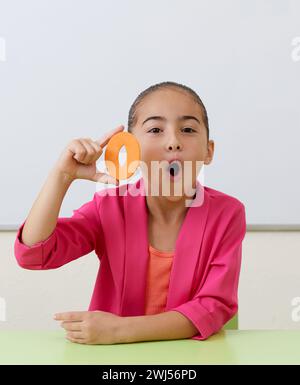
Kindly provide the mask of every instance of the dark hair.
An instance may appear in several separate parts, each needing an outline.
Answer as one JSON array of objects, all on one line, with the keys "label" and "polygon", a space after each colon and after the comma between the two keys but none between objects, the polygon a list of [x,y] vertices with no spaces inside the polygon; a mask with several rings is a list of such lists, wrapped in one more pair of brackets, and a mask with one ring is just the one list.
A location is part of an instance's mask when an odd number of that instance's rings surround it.
[{"label": "dark hair", "polygon": [[146,96],[157,90],[169,88],[179,88],[187,92],[194,100],[194,101],[200,105],[202,112],[203,118],[207,133],[207,140],[209,140],[209,125],[207,113],[206,109],[202,101],[197,93],[193,90],[187,86],[182,84],[170,81],[160,82],[149,87],[140,93],[134,101],[130,108],[128,116],[128,132],[132,132],[132,128],[136,123],[137,119],[136,112],[138,106]]}]

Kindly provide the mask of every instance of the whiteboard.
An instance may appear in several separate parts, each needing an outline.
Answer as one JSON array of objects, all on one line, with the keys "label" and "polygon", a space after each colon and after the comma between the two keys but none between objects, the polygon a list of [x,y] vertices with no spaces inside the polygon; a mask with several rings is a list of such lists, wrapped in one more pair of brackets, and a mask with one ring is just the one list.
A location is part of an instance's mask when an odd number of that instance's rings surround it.
[{"label": "whiteboard", "polygon": [[[1,184],[0,221],[1,229],[17,228],[26,217],[51,168],[68,142],[77,137],[99,138],[104,133],[120,124],[127,126],[128,111],[137,94],[152,84],[168,80],[179,82],[193,88],[202,99],[207,109],[210,123],[210,138],[216,142],[213,162],[205,168],[205,185],[239,198],[246,206],[247,226],[300,225],[300,186],[299,175],[300,153],[300,26],[299,22],[300,2],[289,0],[241,0],[137,1],[69,1],[65,0],[39,1],[22,1],[0,1],[0,94]],[[72,211],[91,199],[98,188],[94,182],[79,180],[71,186],[62,204],[60,216],[71,216]]]}]

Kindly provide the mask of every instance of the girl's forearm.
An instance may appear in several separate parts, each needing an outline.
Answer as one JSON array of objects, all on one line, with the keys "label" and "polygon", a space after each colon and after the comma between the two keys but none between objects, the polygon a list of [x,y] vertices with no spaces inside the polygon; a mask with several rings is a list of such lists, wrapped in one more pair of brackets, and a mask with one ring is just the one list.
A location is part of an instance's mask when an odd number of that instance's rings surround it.
[{"label": "girl's forearm", "polygon": [[55,229],[61,205],[65,195],[73,180],[72,180],[66,175],[53,168],[49,174],[27,217],[22,233],[22,241],[26,246],[31,246],[48,238]]},{"label": "girl's forearm", "polygon": [[198,330],[190,320],[182,314],[176,311],[169,311],[153,315],[122,317],[121,320],[121,325],[119,335],[120,342],[126,343],[142,341],[163,340],[183,339],[192,337],[198,333]]}]

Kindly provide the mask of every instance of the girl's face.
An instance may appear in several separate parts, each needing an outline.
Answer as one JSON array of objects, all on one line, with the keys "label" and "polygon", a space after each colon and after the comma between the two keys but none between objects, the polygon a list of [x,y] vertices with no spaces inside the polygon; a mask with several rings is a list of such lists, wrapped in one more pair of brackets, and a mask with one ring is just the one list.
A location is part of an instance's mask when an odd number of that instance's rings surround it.
[{"label": "girl's face", "polygon": [[[207,134],[202,115],[202,109],[186,91],[174,89],[164,89],[155,91],[145,97],[137,108],[136,113],[137,118],[136,125],[132,128],[132,132],[136,137],[139,142],[141,149],[141,169],[145,180],[153,184],[154,178],[154,171],[153,165],[161,164],[159,173],[160,175],[159,188],[163,179],[169,181],[171,190],[179,183],[184,190],[184,183],[195,187],[196,180],[203,164],[209,164],[213,158],[214,145],[213,141],[207,141]],[[182,172],[177,180],[173,180],[168,169],[169,161],[174,158],[179,159]],[[156,180],[155,185],[158,185],[156,173]],[[163,192],[160,190],[159,195]]]}]

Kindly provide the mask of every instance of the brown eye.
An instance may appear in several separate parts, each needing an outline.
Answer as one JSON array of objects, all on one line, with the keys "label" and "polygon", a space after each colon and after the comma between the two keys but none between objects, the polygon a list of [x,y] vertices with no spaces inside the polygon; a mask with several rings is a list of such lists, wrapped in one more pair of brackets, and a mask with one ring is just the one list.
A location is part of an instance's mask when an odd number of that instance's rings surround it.
[{"label": "brown eye", "polygon": [[147,132],[151,132],[153,130],[161,130],[158,128],[153,128],[151,129]]},{"label": "brown eye", "polygon": [[186,127],[182,130],[188,129],[193,131],[189,131],[191,132],[195,132],[195,130],[190,127]]}]

